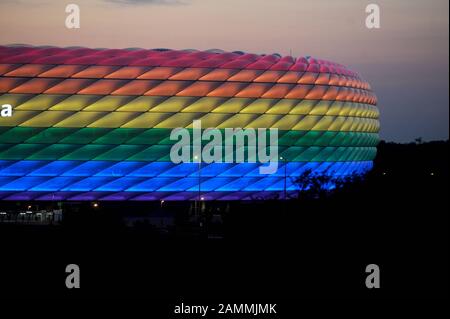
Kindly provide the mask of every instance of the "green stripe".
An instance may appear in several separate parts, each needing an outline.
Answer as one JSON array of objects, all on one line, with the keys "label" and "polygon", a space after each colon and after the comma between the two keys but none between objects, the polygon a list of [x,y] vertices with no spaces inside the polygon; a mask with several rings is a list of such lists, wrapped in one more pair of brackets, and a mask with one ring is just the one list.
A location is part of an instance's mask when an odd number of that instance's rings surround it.
[{"label": "green stripe", "polygon": [[[117,146],[93,144],[84,145],[76,144],[20,144],[7,147],[4,144],[0,149],[0,160],[80,160],[84,161],[93,160],[118,161],[171,161],[170,157],[171,145],[117,145]],[[279,146],[278,153],[289,161],[369,161],[373,159],[376,153],[376,147],[322,147],[314,146],[310,147],[292,146],[288,147],[284,146]],[[248,161],[246,151],[245,160]]]},{"label": "green stripe", "polygon": [[[111,145],[173,145],[176,141],[169,140],[171,129],[159,128],[144,129],[138,128],[55,128],[12,127],[14,128],[2,128],[0,132],[0,144],[82,144]],[[278,130],[279,135],[278,144],[282,146],[353,146],[374,147],[378,144],[379,137],[377,133],[353,132],[315,131],[294,131]],[[206,144],[207,140],[202,142]]]}]

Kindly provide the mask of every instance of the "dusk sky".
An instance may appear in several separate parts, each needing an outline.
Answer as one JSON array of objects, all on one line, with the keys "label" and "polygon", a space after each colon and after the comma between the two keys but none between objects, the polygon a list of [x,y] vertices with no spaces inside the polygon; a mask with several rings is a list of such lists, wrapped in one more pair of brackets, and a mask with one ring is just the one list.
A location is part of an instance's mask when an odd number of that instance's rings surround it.
[{"label": "dusk sky", "polygon": [[[341,63],[356,71],[371,84],[378,98],[381,115],[381,138],[390,141],[409,142],[421,136],[424,140],[448,139],[449,99],[449,33],[448,0],[392,0],[388,1],[340,0],[281,0],[273,1],[251,0],[75,0],[70,1],[52,0],[1,0],[0,5],[0,44],[18,44],[117,48],[138,47],[144,48],[201,49],[218,48],[231,51],[238,50],[264,54],[277,53],[296,56],[310,55]],[[370,3],[379,4],[381,11],[381,29],[367,29],[365,25],[365,6]],[[65,6],[70,3],[79,4],[81,11],[81,29],[67,29],[64,24],[66,19]]]}]

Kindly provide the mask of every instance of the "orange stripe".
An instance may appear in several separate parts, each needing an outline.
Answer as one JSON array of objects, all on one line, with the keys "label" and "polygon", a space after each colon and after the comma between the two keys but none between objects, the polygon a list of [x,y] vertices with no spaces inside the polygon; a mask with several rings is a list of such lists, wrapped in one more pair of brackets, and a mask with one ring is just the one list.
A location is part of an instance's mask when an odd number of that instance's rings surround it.
[{"label": "orange stripe", "polygon": [[43,93],[43,92],[57,83],[62,80],[53,79],[39,78],[32,78],[32,79],[28,81],[9,91],[11,93],[23,93],[36,94]]},{"label": "orange stripe", "polygon": [[239,97],[260,97],[273,85],[269,84],[255,83],[251,83],[241,91],[234,96]]},{"label": "orange stripe", "polygon": [[114,72],[105,76],[105,78],[127,79],[134,79],[136,78],[150,69],[149,67],[131,66],[125,66]]},{"label": "orange stripe", "polygon": [[297,85],[287,94],[285,98],[300,99],[301,99],[305,98],[309,91],[312,89],[313,85]]},{"label": "orange stripe", "polygon": [[29,79],[21,78],[5,78],[1,77],[0,80],[0,93],[5,93],[16,87],[22,83],[23,83]]},{"label": "orange stripe", "polygon": [[224,81],[228,79],[234,74],[235,74],[239,71],[238,70],[232,69],[215,69],[211,71],[211,72],[200,78],[200,80],[213,81]]},{"label": "orange stripe", "polygon": [[246,83],[232,82],[226,82],[221,85],[217,88],[208,94],[207,95],[207,96],[218,97],[227,97],[234,96],[247,85]]},{"label": "orange stripe", "polygon": [[107,95],[121,87],[126,83],[129,81],[123,80],[99,80],[79,92],[77,93],[80,94],[94,94]]},{"label": "orange stripe", "polygon": [[237,73],[229,78],[228,81],[236,81],[249,82],[253,81],[256,77],[263,73],[263,71],[261,70],[242,70]]},{"label": "orange stripe", "polygon": [[199,82],[195,82],[187,88],[176,94],[178,96],[205,96],[220,84],[221,83],[215,82],[210,82],[203,81]]},{"label": "orange stripe", "polygon": [[35,64],[27,64],[20,67],[5,74],[4,76],[8,76],[27,77],[33,77],[53,67],[51,65]]},{"label": "orange stripe", "polygon": [[58,65],[53,68],[38,75],[38,77],[58,77],[65,78],[70,77],[74,74],[86,68],[86,66],[80,65]]},{"label": "orange stripe", "polygon": [[184,81],[165,81],[149,91],[144,94],[145,95],[167,96],[170,96],[175,95],[183,89],[190,85],[191,83],[192,82]]},{"label": "orange stripe", "polygon": [[45,91],[44,93],[49,94],[74,94],[78,92],[82,89],[84,88],[95,81],[96,80],[86,79],[67,79]]},{"label": "orange stripe", "polygon": [[158,79],[163,80],[168,79],[168,78],[183,69],[179,68],[171,67],[156,67],[139,76],[138,79]]},{"label": "orange stripe", "polygon": [[102,78],[108,74],[118,69],[120,67],[108,66],[91,66],[86,69],[72,76],[72,77],[77,78]]},{"label": "orange stripe", "polygon": [[113,95],[142,95],[149,90],[154,87],[161,83],[160,81],[152,80],[146,81],[148,80],[133,80],[116,90],[111,93]]},{"label": "orange stripe", "polygon": [[293,84],[275,84],[275,85],[260,97],[264,98],[284,98],[288,93],[294,86]]}]

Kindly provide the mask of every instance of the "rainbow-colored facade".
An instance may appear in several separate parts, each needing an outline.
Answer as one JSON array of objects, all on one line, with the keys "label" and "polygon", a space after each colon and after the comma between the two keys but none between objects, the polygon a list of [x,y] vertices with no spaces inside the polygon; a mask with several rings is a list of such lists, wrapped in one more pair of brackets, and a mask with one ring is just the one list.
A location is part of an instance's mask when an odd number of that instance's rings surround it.
[{"label": "rainbow-colored facade", "polygon": [[[377,101],[368,84],[355,73],[338,64],[309,57],[294,58],[290,56],[252,54],[237,52],[152,49],[105,49],[14,46],[0,46],[0,105],[12,105],[13,115],[0,117],[0,200],[186,200],[198,198],[199,187],[204,200],[236,200],[266,197],[298,190],[294,180],[306,170],[338,176],[364,172],[370,169],[375,155],[379,129]],[[190,163],[173,164],[168,155],[174,142],[169,139],[171,129],[178,127],[191,127],[194,119],[200,119],[204,128],[279,128],[278,152],[282,159],[275,174],[261,175],[258,170],[260,163],[216,163],[204,164]]]}]

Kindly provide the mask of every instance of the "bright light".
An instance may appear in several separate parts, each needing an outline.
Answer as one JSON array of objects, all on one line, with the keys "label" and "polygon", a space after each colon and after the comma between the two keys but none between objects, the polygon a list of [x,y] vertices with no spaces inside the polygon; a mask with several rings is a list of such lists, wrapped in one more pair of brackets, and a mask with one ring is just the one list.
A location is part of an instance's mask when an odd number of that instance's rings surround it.
[{"label": "bright light", "polygon": [[201,197],[202,202],[204,199],[204,197]]},{"label": "bright light", "polygon": [[93,207],[97,208],[99,206],[98,203],[93,203]]},{"label": "bright light", "polygon": [[432,176],[434,176],[434,173],[432,172],[429,174]]}]

